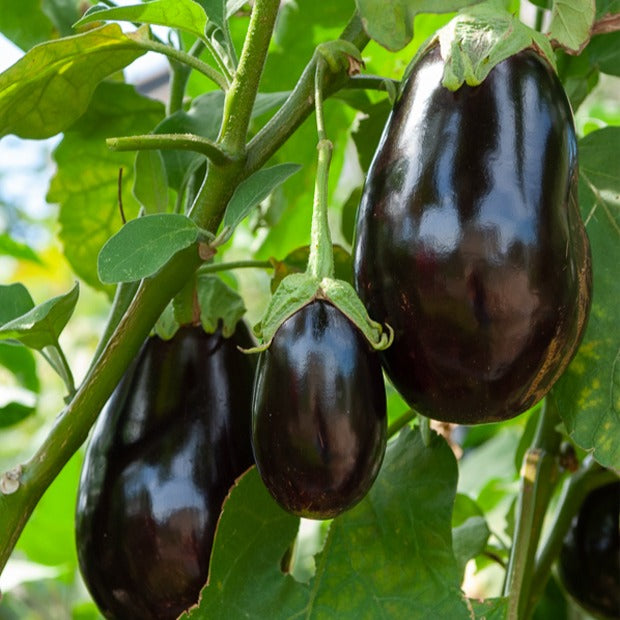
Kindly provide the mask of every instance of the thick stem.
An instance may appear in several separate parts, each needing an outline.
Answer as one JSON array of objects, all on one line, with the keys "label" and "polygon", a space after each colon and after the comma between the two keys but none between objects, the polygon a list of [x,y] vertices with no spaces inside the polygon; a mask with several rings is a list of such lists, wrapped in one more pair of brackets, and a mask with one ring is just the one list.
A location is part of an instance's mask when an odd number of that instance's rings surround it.
[{"label": "thick stem", "polygon": [[547,584],[552,566],[559,554],[573,518],[577,513],[587,495],[592,491],[599,487],[617,480],[617,475],[612,471],[604,469],[593,459],[589,459],[588,464],[568,478],[564,484],[553,522],[547,531],[546,537],[540,546],[540,550],[536,558],[531,584],[527,615],[530,616],[534,609]]},{"label": "thick stem", "polygon": [[[294,132],[311,113],[314,109],[314,90],[316,66],[317,59],[315,54],[304,70],[294,89],[283,105],[248,144],[248,151],[246,169],[248,175],[262,167],[266,162]],[[370,40],[364,31],[359,15],[355,13],[341,34],[340,39],[354,43],[361,52]],[[324,76],[322,87],[323,96],[327,97],[346,84],[349,79],[346,74],[335,74],[329,73]]]},{"label": "thick stem", "polygon": [[186,65],[198,71],[207,77],[223,90],[226,91],[229,86],[228,82],[225,76],[206,63],[186,52],[177,49],[169,45],[167,45],[151,40],[146,41],[142,40],[136,40],[136,43],[142,48],[162,54],[173,60]]},{"label": "thick stem", "polygon": [[275,22],[279,7],[279,0],[256,0],[252,12],[248,30],[237,69],[225,101],[221,134],[221,142],[225,149],[239,156],[245,153],[247,133],[256,96]]},{"label": "thick stem", "polygon": [[556,429],[561,421],[553,398],[548,397],[541,411],[535,436],[532,444],[525,454],[521,472],[521,485],[515,513],[516,524],[506,576],[504,591],[504,596],[508,596],[508,620],[522,620],[525,616],[530,594],[535,556],[546,510],[558,480],[557,456],[561,441],[561,436]]},{"label": "thick stem", "polygon": [[109,149],[116,151],[149,150],[185,150],[204,154],[215,164],[222,165],[231,161],[218,145],[206,138],[193,134],[147,134],[124,137],[115,137],[106,139],[106,143]]}]

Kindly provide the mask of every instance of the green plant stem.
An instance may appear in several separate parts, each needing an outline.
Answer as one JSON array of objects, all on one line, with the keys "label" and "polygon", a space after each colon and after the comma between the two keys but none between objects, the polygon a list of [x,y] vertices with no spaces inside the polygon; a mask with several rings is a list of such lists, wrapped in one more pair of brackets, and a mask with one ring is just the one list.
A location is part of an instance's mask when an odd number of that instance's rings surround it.
[{"label": "green plant stem", "polygon": [[228,93],[225,100],[220,141],[225,149],[234,154],[240,156],[245,153],[247,133],[256,96],[275,22],[279,7],[279,0],[256,0],[253,8],[247,33],[238,66]]},{"label": "green plant stem", "polygon": [[[187,83],[190,73],[190,66],[170,59],[171,73],[169,96],[166,111],[168,116],[182,109]],[[205,43],[198,39],[192,46],[188,52],[191,57],[198,58],[205,48]]]},{"label": "green plant stem", "polygon": [[98,360],[101,354],[131,303],[139,287],[140,281],[126,282],[117,285],[105,328],[99,340],[98,345],[93,356],[88,372],[92,371],[93,366]]},{"label": "green plant stem", "polygon": [[343,88],[349,90],[359,90],[359,89],[389,92],[389,88],[388,84],[391,84],[394,89],[398,89],[400,85],[399,81],[371,75],[356,75],[350,77],[348,81],[344,84]]},{"label": "green plant stem", "polygon": [[532,444],[525,454],[521,471],[521,484],[515,512],[515,531],[505,580],[504,595],[508,597],[508,610],[507,619],[512,620],[523,620],[528,606],[536,551],[546,511],[558,479],[557,457],[562,437],[556,430],[561,421],[554,400],[549,396],[540,412],[537,429]]},{"label": "green plant stem", "polygon": [[263,261],[255,260],[240,260],[238,261],[232,261],[224,263],[215,263],[203,265],[199,268],[199,273],[203,274],[208,273],[213,273],[230,270],[246,268],[273,269],[273,264],[267,260]]},{"label": "green plant stem", "polygon": [[228,90],[229,84],[225,76],[206,63],[188,53],[170,46],[151,40],[135,40],[136,44],[145,49],[162,54],[173,60],[186,65],[200,72],[212,81],[224,91]]},{"label": "green plant stem", "polygon": [[73,375],[63,350],[58,342],[55,345],[47,347],[40,351],[41,354],[48,363],[60,377],[65,385],[69,399],[73,397],[76,391]]},{"label": "green plant stem", "polygon": [[323,59],[318,59],[315,75],[315,101],[318,141],[318,160],[315,184],[311,227],[310,248],[308,262],[307,273],[320,281],[324,278],[332,278],[334,274],[334,264],[333,249],[328,219],[328,192],[329,170],[332,156],[333,146],[326,136],[323,109],[323,97],[321,91],[326,64]]},{"label": "green plant stem", "polygon": [[230,158],[217,144],[203,137],[193,134],[147,134],[142,135],[123,137],[113,137],[106,140],[107,147],[114,151],[151,150],[184,150],[196,152],[205,155],[216,165],[222,165],[230,162]]},{"label": "green plant stem", "polygon": [[400,431],[403,427],[413,420],[418,414],[412,409],[410,409],[395,420],[388,426],[387,433],[387,437],[390,438]]},{"label": "green plant stem", "polygon": [[[266,162],[314,110],[314,89],[317,59],[315,54],[304,70],[294,89],[282,106],[248,144],[246,171],[248,175],[262,167]],[[356,45],[360,51],[368,44],[369,39],[363,28],[359,15],[355,13],[341,34],[340,39],[349,41]],[[326,98],[345,85],[349,80],[349,76],[343,72],[342,74],[326,73],[322,87],[322,95]]]},{"label": "green plant stem", "polygon": [[571,476],[565,480],[562,491],[552,524],[549,527],[536,558],[531,584],[530,595],[528,603],[527,615],[530,616],[542,594],[548,581],[552,565],[558,556],[572,520],[577,513],[584,500],[589,493],[599,487],[618,480],[618,476],[613,471],[602,468],[594,459],[589,458],[587,464]]}]

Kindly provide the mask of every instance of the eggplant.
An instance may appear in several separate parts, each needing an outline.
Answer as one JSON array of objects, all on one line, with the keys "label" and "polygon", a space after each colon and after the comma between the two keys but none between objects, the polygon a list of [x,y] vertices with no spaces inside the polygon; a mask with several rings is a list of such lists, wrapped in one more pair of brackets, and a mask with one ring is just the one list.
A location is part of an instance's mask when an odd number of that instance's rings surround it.
[{"label": "eggplant", "polygon": [[339,310],[324,300],[315,300],[286,320],[276,332],[269,348],[260,354],[255,381],[252,410],[252,440],[257,468],[267,488],[278,503],[287,511],[298,516],[317,519],[331,518],[350,508],[364,497],[378,474],[386,447],[386,397],[380,361],[361,333]]},{"label": "eggplant", "polygon": [[387,375],[409,405],[428,417],[453,423],[472,424],[506,420],[532,407],[548,392],[573,358],[585,329],[591,301],[591,262],[589,244],[577,203],[578,170],[576,137],[570,105],[560,82],[548,63],[530,49],[521,52],[496,65],[481,85],[463,86],[453,93],[441,84],[444,66],[438,46],[430,48],[414,66],[387,123],[370,168],[357,215],[354,248],[354,278],[356,289],[373,319],[390,324],[395,332],[394,344],[380,355]]},{"label": "eggplant", "polygon": [[172,619],[197,602],[200,590],[206,582],[213,538],[222,503],[235,479],[253,464],[250,436],[252,387],[255,364],[251,357],[243,354],[236,348],[254,346],[246,326],[240,321],[232,338],[225,339],[220,330],[208,335],[199,327],[182,327],[169,342],[153,337],[148,339],[109,400],[96,425],[83,463],[76,509],[76,536],[79,564],[87,586],[99,608],[108,619]]},{"label": "eggplant", "polygon": [[561,581],[567,591],[579,605],[597,618],[620,619],[620,481],[607,484],[592,491],[587,495],[574,519],[564,540],[558,563],[558,570]]}]

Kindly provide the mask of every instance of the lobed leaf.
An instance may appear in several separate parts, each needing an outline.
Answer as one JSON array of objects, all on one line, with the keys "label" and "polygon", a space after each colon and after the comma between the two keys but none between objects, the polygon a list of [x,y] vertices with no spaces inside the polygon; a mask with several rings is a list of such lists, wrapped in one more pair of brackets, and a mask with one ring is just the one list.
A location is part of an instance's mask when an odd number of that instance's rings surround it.
[{"label": "lobed leaf", "polygon": [[448,13],[476,3],[480,0],[391,0],[387,2],[383,0],[356,0],[356,4],[361,17],[364,28],[370,37],[389,50],[398,51],[407,45],[413,37],[414,33],[413,23],[417,14],[424,13]]},{"label": "lobed leaf", "polygon": [[470,614],[459,588],[459,575],[452,552],[450,521],[457,476],[457,466],[451,451],[443,439],[435,435],[429,447],[425,447],[418,432],[407,429],[389,444],[382,469],[367,497],[354,508],[333,520],[324,548],[316,558],[317,572],[308,584],[298,582],[280,570],[281,560],[294,539],[300,521],[281,509],[264,488],[255,467],[239,479],[225,503],[216,533],[208,583],[203,590],[199,605],[181,617],[186,619],[268,617],[275,620],[297,618],[336,618],[347,620],[382,618],[408,618],[412,620],[432,618],[468,619]]},{"label": "lobed leaf", "polygon": [[198,240],[199,230],[194,222],[185,215],[170,213],[146,215],[129,221],[103,245],[98,258],[98,273],[103,283],[131,282],[154,275],[162,267],[178,252],[188,247]]},{"label": "lobed leaf", "polygon": [[79,285],[76,283],[72,290],[65,294],[53,298],[36,306],[27,312],[2,325],[0,329],[0,340],[9,339],[17,340],[29,348],[40,350],[48,346],[57,346],[59,336],[73,313],[79,294]]},{"label": "lobed leaf", "polygon": [[246,311],[243,300],[239,294],[228,286],[218,276],[199,275],[196,284],[196,293],[200,310],[200,318],[202,326],[207,333],[214,333],[221,324],[223,336],[227,338],[233,335],[238,321],[242,318]]},{"label": "lobed leaf", "polygon": [[553,389],[561,415],[571,436],[580,447],[593,453],[595,458],[604,466],[620,470],[620,346],[617,327],[617,305],[620,298],[620,285],[617,275],[617,267],[620,262],[620,170],[617,163],[617,154],[620,149],[620,127],[608,127],[589,134],[579,142],[580,175],[579,186],[579,201],[591,245],[593,265],[593,300],[587,329],[575,359]]},{"label": "lobed leaf", "polygon": [[123,33],[118,25],[110,24],[88,32],[37,45],[12,66],[0,75],[0,137],[12,133],[24,138],[42,139],[52,136],[66,129],[86,111],[96,86],[106,77],[120,70],[146,52],[138,42],[148,36],[148,32],[142,29],[130,34]]},{"label": "lobed leaf", "polygon": [[142,24],[159,25],[180,29],[192,34],[199,38],[204,38],[207,17],[201,5],[193,0],[152,0],[146,3],[110,8],[104,4],[98,4],[90,8],[74,26],[76,28],[98,21],[128,21]]},{"label": "lobed leaf", "polygon": [[103,245],[122,225],[118,204],[119,190],[119,168],[124,171],[120,192],[126,217],[130,219],[136,217],[139,206],[130,191],[135,154],[128,152],[112,152],[106,147],[105,139],[112,136],[147,133],[163,115],[163,105],[138,94],[133,87],[122,83],[104,82],[97,89],[86,114],[64,134],[64,138],[54,152],[57,171],[51,182],[47,200],[60,204],[60,238],[64,245],[64,253],[75,273],[93,288],[106,290],[97,274],[97,257]]}]

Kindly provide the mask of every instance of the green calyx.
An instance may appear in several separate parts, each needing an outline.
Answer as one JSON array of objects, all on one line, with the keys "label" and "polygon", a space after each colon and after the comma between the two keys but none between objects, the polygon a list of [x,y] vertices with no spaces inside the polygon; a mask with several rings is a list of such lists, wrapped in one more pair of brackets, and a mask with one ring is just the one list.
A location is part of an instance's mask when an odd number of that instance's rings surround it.
[{"label": "green calyx", "polygon": [[263,351],[269,348],[276,332],[283,323],[301,309],[316,300],[327,301],[340,310],[362,333],[372,348],[376,350],[384,350],[393,343],[393,330],[389,325],[383,326],[370,318],[365,308],[354,289],[348,282],[329,277],[319,279],[307,272],[302,274],[292,274],[284,278],[271,299],[263,318],[254,328],[255,334],[263,343],[245,352],[252,353]]}]

